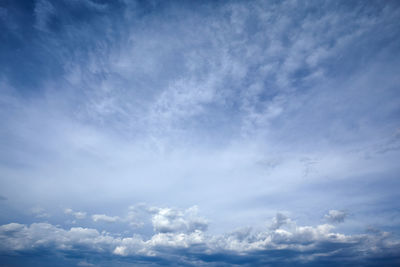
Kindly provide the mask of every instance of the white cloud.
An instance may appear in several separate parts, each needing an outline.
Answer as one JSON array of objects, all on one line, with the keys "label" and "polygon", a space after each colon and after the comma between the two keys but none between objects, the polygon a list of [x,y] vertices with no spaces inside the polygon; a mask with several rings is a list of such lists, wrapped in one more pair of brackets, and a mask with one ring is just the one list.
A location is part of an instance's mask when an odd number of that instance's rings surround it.
[{"label": "white cloud", "polygon": [[171,208],[152,208],[150,211],[154,213],[152,217],[152,223],[155,231],[160,233],[181,232],[187,232],[191,233],[197,230],[203,231],[207,229],[208,225],[205,219],[197,216],[198,211],[196,206],[183,211]]},{"label": "white cloud", "polygon": [[[137,235],[129,237],[116,237],[108,233],[89,228],[73,227],[68,230],[46,223],[37,223],[26,225],[15,223],[0,225],[0,251],[28,251],[34,249],[41,249],[65,251],[73,251],[77,248],[83,248],[91,253],[100,253],[107,257],[111,255],[126,256],[146,256],[150,262],[152,257],[162,258],[179,262],[185,261],[186,257],[202,262],[203,256],[220,255],[226,254],[228,258],[233,257],[244,262],[257,253],[262,253],[274,255],[283,254],[288,262],[296,262],[301,258],[307,263],[311,263],[328,255],[341,257],[346,262],[361,262],[368,257],[373,257],[400,250],[400,242],[393,240],[387,232],[375,232],[371,234],[353,235],[347,235],[333,232],[334,226],[327,224],[312,226],[298,226],[287,217],[278,214],[274,220],[276,227],[255,231],[250,228],[245,228],[234,232],[221,235],[210,235],[199,229],[188,231],[190,222],[182,223],[183,215],[194,211],[161,208],[152,208],[155,213],[152,220],[156,233],[147,239]],[[261,264],[265,258],[252,258]],[[283,224],[290,221],[290,227],[282,228]],[[81,261],[81,266],[88,266],[85,261]],[[361,249],[366,253],[360,254]],[[345,247],[346,253],[342,254]]]},{"label": "white cloud", "polygon": [[68,208],[67,207],[64,211],[65,214],[71,215],[75,217],[77,219],[85,219],[87,214],[86,212],[78,211],[73,211],[72,209]]},{"label": "white cloud", "polygon": [[116,216],[108,216],[104,214],[95,214],[91,216],[93,221],[98,222],[96,221],[111,222],[116,222],[120,220],[120,217]]}]

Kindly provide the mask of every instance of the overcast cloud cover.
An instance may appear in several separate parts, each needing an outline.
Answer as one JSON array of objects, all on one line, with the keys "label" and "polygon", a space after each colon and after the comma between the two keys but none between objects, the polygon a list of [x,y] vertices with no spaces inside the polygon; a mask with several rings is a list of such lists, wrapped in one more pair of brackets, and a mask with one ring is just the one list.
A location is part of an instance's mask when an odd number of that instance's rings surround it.
[{"label": "overcast cloud cover", "polygon": [[400,1],[241,1],[17,0],[0,0],[0,266],[229,266],[233,265],[254,266],[337,266],[397,266],[400,262]]}]

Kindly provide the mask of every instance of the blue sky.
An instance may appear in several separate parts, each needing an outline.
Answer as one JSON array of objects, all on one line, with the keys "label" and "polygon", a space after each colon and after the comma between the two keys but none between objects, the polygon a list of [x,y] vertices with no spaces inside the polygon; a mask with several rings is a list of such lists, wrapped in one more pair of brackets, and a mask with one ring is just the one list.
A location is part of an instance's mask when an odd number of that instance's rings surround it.
[{"label": "blue sky", "polygon": [[0,3],[0,266],[133,266],[141,265],[224,266],[363,265],[379,266],[400,264],[400,164],[400,6],[398,1],[137,1],[68,0],[6,1]]}]

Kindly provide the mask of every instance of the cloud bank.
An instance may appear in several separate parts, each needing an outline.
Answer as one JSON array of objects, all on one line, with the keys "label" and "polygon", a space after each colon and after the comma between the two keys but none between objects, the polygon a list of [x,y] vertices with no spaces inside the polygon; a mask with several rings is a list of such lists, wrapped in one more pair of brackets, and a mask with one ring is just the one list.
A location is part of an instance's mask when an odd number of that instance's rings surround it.
[{"label": "cloud bank", "polygon": [[[197,215],[196,206],[185,211],[172,208],[164,208],[148,207],[147,212],[152,215],[150,221],[155,232],[147,238],[141,235],[121,236],[92,228],[74,227],[67,229],[47,223],[34,223],[30,225],[11,223],[0,226],[1,253],[10,253],[16,259],[25,253],[45,252],[51,255],[58,253],[63,257],[71,257],[71,255],[79,255],[77,264],[82,267],[82,263],[97,265],[102,265],[102,260],[112,260],[113,265],[118,262],[136,264],[186,265],[190,266],[215,265],[273,265],[277,264],[287,266],[295,264],[309,266],[334,263],[340,261],[342,265],[399,264],[400,242],[388,233],[379,231],[353,235],[347,235],[335,232],[335,226],[328,224],[322,224],[314,226],[299,226],[287,217],[278,213],[271,221],[272,227],[255,230],[251,228],[244,228],[220,235],[207,234],[207,223]],[[111,217],[102,214],[102,219]]]}]

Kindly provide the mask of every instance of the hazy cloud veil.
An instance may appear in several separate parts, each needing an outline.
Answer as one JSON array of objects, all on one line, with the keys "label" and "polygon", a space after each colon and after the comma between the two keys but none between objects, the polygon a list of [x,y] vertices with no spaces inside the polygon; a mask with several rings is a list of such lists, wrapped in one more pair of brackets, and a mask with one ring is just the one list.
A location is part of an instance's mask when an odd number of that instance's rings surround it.
[{"label": "hazy cloud veil", "polygon": [[400,264],[400,32],[400,5],[398,1],[206,1],[3,0],[0,6],[0,266],[232,266],[395,266]]}]

